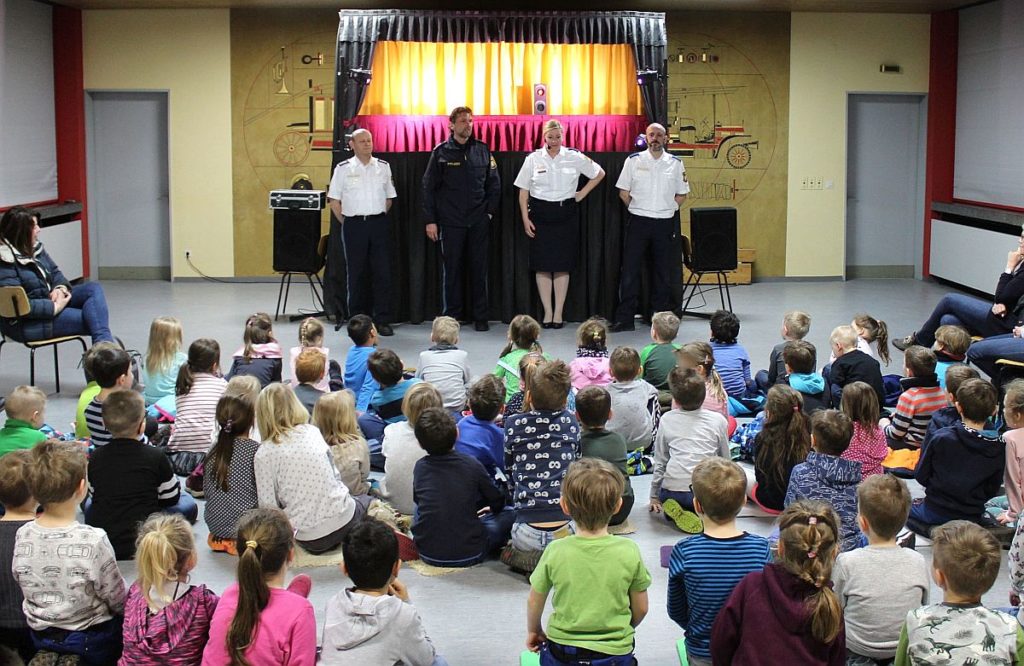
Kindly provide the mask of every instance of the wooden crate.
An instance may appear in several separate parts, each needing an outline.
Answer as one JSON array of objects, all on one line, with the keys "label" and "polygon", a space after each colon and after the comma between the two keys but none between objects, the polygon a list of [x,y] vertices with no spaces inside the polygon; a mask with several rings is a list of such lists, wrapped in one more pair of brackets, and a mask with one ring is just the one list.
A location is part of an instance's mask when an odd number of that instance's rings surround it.
[{"label": "wooden crate", "polygon": [[[748,263],[740,263],[735,271],[725,271],[730,285],[742,285],[751,284],[752,278],[752,264]],[[709,272],[703,274],[700,280],[700,284],[705,285],[712,285],[717,284],[717,274]],[[683,276],[684,283],[689,279],[690,271],[684,267]]]},{"label": "wooden crate", "polygon": [[739,262],[748,263],[755,263],[756,259],[756,249],[750,248],[739,248],[737,254]]}]

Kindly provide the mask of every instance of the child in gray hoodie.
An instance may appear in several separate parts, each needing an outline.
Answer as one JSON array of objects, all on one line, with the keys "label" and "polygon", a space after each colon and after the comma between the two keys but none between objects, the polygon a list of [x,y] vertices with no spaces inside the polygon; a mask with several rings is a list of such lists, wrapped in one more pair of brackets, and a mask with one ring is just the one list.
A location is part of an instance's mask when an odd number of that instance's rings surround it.
[{"label": "child in gray hoodie", "polygon": [[403,664],[407,666],[447,666],[447,662],[438,654],[424,630],[420,616],[410,603],[407,588],[396,578],[401,562],[398,555],[398,543],[393,529],[374,519],[365,519],[349,531],[342,543],[343,561],[342,570],[352,581],[353,587],[342,590],[328,601],[320,664]]},{"label": "child in gray hoodie", "polygon": [[614,349],[610,358],[610,371],[614,381],[605,387],[610,395],[612,415],[605,427],[608,431],[620,434],[626,441],[627,451],[642,449],[649,452],[653,444],[660,420],[660,410],[658,389],[640,378],[641,366],[639,353],[631,347],[620,346]]}]

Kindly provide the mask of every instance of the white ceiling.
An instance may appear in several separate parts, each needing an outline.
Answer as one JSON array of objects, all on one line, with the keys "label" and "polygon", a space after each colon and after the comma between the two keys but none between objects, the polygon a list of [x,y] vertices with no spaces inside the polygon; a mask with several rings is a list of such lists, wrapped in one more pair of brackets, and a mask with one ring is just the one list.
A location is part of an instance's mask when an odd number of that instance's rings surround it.
[{"label": "white ceiling", "polygon": [[979,4],[976,0],[634,0],[624,7],[624,0],[520,0],[510,7],[495,3],[491,6],[464,0],[448,1],[443,3],[409,0],[51,0],[56,4],[86,9],[205,8],[313,8],[321,9],[370,8],[473,9],[509,9],[534,11],[568,9],[608,10],[687,11],[703,10],[726,11],[829,12],[893,13],[929,13]]}]

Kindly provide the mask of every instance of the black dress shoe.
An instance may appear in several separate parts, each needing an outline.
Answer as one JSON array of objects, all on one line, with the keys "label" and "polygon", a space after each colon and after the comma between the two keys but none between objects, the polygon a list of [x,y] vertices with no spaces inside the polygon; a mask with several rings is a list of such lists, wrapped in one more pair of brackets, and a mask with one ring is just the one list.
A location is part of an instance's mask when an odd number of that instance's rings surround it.
[{"label": "black dress shoe", "polygon": [[384,336],[386,337],[395,335],[393,329],[389,324],[382,324],[377,327],[377,331],[380,336]]},{"label": "black dress shoe", "polygon": [[635,324],[631,321],[627,323],[625,322],[616,322],[612,324],[608,329],[612,332],[622,332],[635,331]]},{"label": "black dress shoe", "polygon": [[543,329],[550,329],[554,327],[554,326],[553,322],[542,322],[541,325]]},{"label": "black dress shoe", "polygon": [[551,322],[550,327],[550,328],[555,329],[562,329],[564,326],[564,322]]},{"label": "black dress shoe", "polygon": [[474,321],[474,327],[476,331],[481,332],[485,332],[490,330],[489,322],[484,320]]}]

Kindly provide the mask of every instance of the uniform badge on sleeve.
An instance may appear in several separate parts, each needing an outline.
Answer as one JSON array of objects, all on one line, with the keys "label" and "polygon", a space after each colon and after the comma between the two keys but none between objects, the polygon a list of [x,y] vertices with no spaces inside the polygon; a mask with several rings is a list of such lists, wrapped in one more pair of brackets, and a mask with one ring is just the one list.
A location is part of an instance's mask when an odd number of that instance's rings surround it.
[{"label": "uniform badge on sleeve", "polygon": [[490,167],[493,171],[497,168],[496,162],[493,156],[491,156],[490,159]]}]

